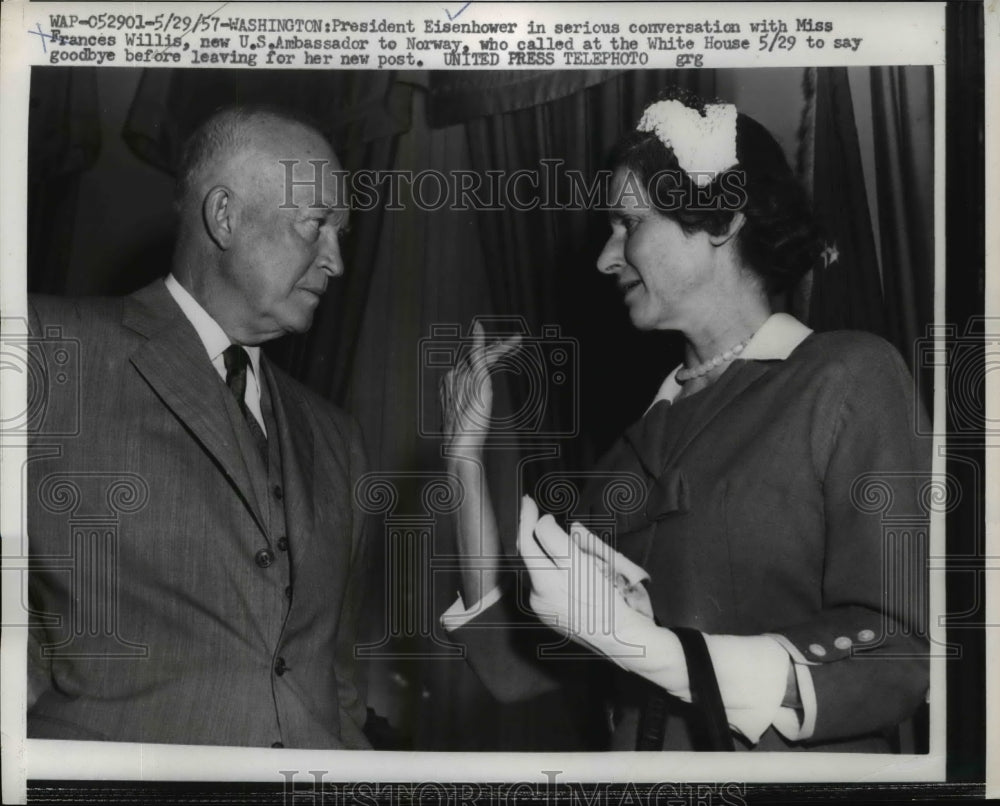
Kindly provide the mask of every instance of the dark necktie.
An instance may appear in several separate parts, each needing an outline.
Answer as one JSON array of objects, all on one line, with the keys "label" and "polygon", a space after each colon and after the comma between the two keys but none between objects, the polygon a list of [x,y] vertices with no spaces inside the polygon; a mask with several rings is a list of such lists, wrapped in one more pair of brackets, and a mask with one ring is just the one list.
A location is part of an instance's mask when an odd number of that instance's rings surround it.
[{"label": "dark necktie", "polygon": [[268,456],[267,439],[260,425],[246,404],[245,397],[247,378],[247,371],[250,364],[250,356],[242,346],[233,344],[222,353],[226,370],[226,383],[236,399],[253,437],[265,466],[268,464]]}]

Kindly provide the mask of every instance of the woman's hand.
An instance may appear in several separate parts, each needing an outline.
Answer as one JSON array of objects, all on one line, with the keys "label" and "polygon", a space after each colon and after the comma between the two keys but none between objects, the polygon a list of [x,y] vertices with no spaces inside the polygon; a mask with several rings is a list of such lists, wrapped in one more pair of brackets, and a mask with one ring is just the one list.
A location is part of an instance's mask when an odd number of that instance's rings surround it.
[{"label": "woman's hand", "polygon": [[[641,676],[688,703],[692,700],[684,651],[674,631],[656,625],[644,581],[649,578],[645,571],[576,522],[567,535],[549,514],[540,518],[535,503],[527,495],[522,502],[518,546],[531,578],[530,605],[541,621],[556,631],[602,655],[624,669]],[[787,651],[770,635],[709,635],[706,639],[729,722],[754,742],[775,718],[787,686],[797,680]],[[787,736],[796,731],[785,718]]]},{"label": "woman's hand", "polygon": [[498,585],[500,560],[503,556],[496,518],[485,474],[483,447],[489,431],[493,403],[492,370],[505,355],[517,349],[522,338],[518,335],[487,345],[483,327],[475,322],[471,347],[441,381],[440,392],[445,437],[443,451],[451,479],[461,502],[456,517],[458,554],[461,558],[463,598],[467,608],[478,602]]},{"label": "woman's hand", "polygon": [[503,339],[498,339],[487,345],[484,331],[478,320],[473,327],[473,342],[471,348],[442,379],[439,389],[443,416],[446,456],[455,458],[481,459],[484,442],[489,431],[493,405],[493,391],[491,371],[504,356],[520,347],[521,338],[519,334]]},{"label": "woman's hand", "polygon": [[643,583],[648,577],[645,571],[577,523],[572,524],[570,535],[561,529],[550,514],[540,517],[533,499],[523,498],[518,545],[531,579],[530,605],[541,621],[554,630],[606,657],[621,667],[646,677],[681,697],[687,692],[687,670],[680,642],[672,632],[655,624],[648,595]]}]

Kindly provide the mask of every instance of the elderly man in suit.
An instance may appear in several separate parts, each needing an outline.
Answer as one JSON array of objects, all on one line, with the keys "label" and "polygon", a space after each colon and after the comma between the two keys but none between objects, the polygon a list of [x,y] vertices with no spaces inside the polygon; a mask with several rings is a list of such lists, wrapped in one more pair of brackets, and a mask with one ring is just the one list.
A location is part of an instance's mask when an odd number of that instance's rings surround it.
[{"label": "elderly man in suit", "polygon": [[216,113],[191,136],[182,160],[177,192],[178,237],[170,275],[123,299],[32,299],[32,332],[78,345],[79,395],[51,393],[45,401],[46,435],[35,439],[28,471],[29,535],[33,567],[28,590],[35,621],[29,644],[28,737],[319,748],[366,748],[364,683],[354,656],[365,555],[363,520],[351,493],[366,465],[359,430],[352,419],[269,363],[259,345],[280,335],[308,330],[327,283],[344,272],[337,239],[347,225],[347,207],[336,180],[342,172],[327,140],[311,125],[275,109],[230,108]]}]

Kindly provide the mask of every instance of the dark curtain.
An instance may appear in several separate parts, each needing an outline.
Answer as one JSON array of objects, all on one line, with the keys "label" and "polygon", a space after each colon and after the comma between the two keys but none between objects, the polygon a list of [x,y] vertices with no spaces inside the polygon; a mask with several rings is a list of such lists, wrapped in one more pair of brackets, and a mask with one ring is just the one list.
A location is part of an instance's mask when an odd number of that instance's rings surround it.
[{"label": "dark curtain", "polygon": [[339,156],[364,144],[406,131],[410,126],[410,101],[413,85],[400,80],[397,72],[315,71],[304,70],[272,71],[155,69],[145,71],[130,110],[123,137],[139,158],[173,173],[183,139],[207,116],[223,105],[238,103],[272,104],[292,109],[314,120],[331,140]]},{"label": "dark curtain", "polygon": [[[886,337],[900,352],[917,380],[925,407],[930,411],[933,403],[933,368],[922,366],[915,356],[918,340],[927,336],[933,319],[934,285],[934,224],[933,73],[930,67],[901,66],[869,68],[871,131],[875,172],[867,181],[875,188],[876,211],[870,210],[855,113],[859,105],[852,96],[847,68],[820,68],[806,72],[806,94],[814,93],[814,118],[811,132],[801,132],[804,139],[799,163],[811,161],[809,176],[815,210],[828,244],[826,257],[807,280],[809,324],[817,330],[861,329]],[[873,214],[877,214],[879,236],[874,235]]]},{"label": "dark curtain", "polygon": [[827,261],[813,271],[808,324],[816,330],[856,329],[886,335],[887,330],[879,268],[863,171],[853,103],[846,68],[821,68],[816,71],[815,104],[814,162],[812,187],[814,209],[828,242]]},{"label": "dark curtain", "polygon": [[27,239],[28,291],[38,293],[59,293],[65,291],[81,175],[97,161],[101,140],[95,68],[56,67],[33,70],[30,93],[29,132],[28,235]]},{"label": "dark curtain", "polygon": [[925,392],[924,403],[930,410],[933,369],[918,362],[914,351],[919,339],[928,337],[928,327],[933,320],[934,284],[934,234],[932,201],[935,181],[934,160],[933,69],[929,67],[874,67],[870,69],[881,256],[888,336],[900,350],[914,374],[921,374],[919,388]]}]

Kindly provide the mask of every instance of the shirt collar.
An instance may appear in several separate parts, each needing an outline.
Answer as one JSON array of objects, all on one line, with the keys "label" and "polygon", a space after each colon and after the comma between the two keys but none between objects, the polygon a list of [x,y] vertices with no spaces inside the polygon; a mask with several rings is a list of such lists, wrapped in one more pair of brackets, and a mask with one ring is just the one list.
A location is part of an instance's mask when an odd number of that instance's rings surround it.
[{"label": "shirt collar", "polygon": [[738,357],[745,360],[785,360],[813,331],[794,317],[786,313],[773,313],[761,326]]},{"label": "shirt collar", "polygon": [[[211,361],[216,365],[221,359],[222,353],[233,343],[222,328],[185,288],[178,281],[173,274],[169,274],[165,281],[166,287],[196,331],[204,346]],[[255,377],[259,377],[260,347],[243,345],[248,352]]]},{"label": "shirt collar", "polygon": [[[760,327],[740,354],[737,360],[785,360],[813,331],[788,313],[773,313]],[[649,407],[662,400],[673,401],[681,393],[682,385],[676,381],[676,374],[683,365],[679,365],[667,376]]]}]

